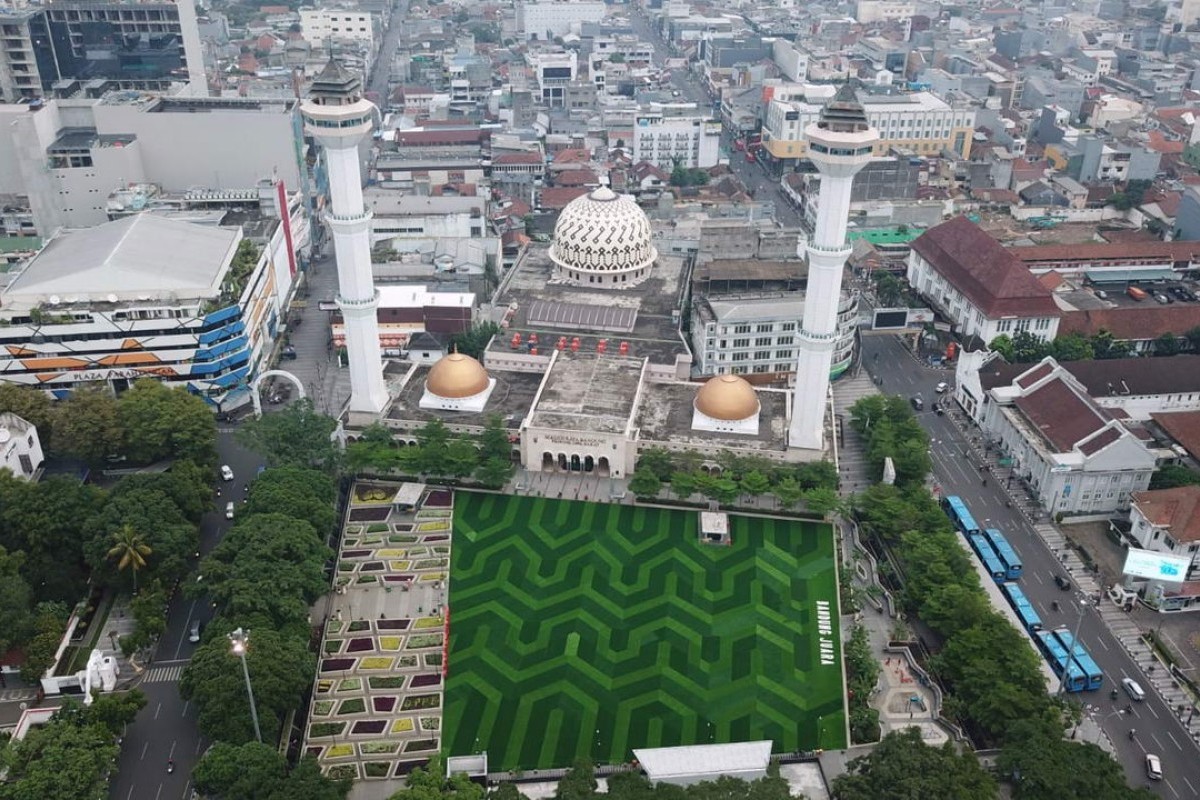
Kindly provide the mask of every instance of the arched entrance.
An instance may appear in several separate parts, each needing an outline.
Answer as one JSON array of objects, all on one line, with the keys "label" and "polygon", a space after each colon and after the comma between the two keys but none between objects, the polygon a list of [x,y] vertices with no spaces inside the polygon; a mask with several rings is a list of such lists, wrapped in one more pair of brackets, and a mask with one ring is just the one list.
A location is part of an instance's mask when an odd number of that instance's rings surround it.
[{"label": "arched entrance", "polygon": [[601,477],[610,477],[610,464],[607,456],[600,456],[596,465],[597,474]]},{"label": "arched entrance", "polygon": [[291,382],[297,388],[298,398],[306,397],[303,383],[293,374],[284,370],[275,369],[262,372],[251,384],[251,396],[256,418],[263,416],[259,389],[263,380],[270,377],[281,377]]},{"label": "arched entrance", "polygon": [[542,471],[553,471],[555,467],[555,459],[553,454],[549,452],[544,452],[542,458],[541,467]]}]

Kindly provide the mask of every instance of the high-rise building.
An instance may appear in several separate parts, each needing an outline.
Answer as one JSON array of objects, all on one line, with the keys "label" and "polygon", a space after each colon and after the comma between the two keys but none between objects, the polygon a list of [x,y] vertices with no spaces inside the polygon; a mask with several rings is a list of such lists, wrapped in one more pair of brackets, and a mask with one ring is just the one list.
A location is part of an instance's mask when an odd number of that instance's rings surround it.
[{"label": "high-rise building", "polygon": [[199,36],[194,0],[73,0],[0,11],[0,100],[8,101],[72,93],[97,80],[116,88],[165,91],[172,87],[186,87],[189,95],[207,95],[202,49]]},{"label": "high-rise building", "polygon": [[322,147],[328,175],[329,197],[325,218],[332,233],[338,276],[337,304],[343,318],[351,381],[350,411],[378,415],[388,403],[388,393],[384,384],[377,316],[379,296],[374,286],[370,248],[371,213],[364,205],[359,149],[360,142],[371,133],[378,109],[363,97],[361,79],[331,59],[311,85],[309,99],[302,104],[301,111],[308,131]]},{"label": "high-rise building", "polygon": [[848,82],[821,112],[820,119],[806,128],[808,155],[822,176],[814,234],[806,248],[809,267],[807,291],[801,328],[797,334],[798,357],[788,440],[788,447],[820,450],[824,445],[824,425],[833,353],[837,339],[837,317],[843,271],[852,249],[847,246],[846,235],[853,176],[870,161],[880,134],[871,124]]}]

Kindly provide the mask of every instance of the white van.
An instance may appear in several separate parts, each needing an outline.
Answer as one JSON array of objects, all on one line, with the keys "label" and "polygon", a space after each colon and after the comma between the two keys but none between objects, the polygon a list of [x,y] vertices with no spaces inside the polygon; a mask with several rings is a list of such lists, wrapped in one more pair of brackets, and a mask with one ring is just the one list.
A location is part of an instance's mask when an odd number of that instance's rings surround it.
[{"label": "white van", "polygon": [[1135,701],[1143,701],[1145,698],[1145,693],[1142,687],[1137,682],[1130,678],[1124,678],[1121,682],[1122,686],[1129,697]]},{"label": "white van", "polygon": [[234,518],[235,512],[235,503],[231,501],[227,503],[225,509],[225,518],[231,520]]}]

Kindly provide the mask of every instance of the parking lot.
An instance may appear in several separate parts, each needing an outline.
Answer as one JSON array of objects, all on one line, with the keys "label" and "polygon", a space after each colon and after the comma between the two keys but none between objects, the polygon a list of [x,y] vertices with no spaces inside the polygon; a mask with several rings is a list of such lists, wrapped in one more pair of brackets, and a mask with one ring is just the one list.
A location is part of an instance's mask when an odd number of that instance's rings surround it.
[{"label": "parking lot", "polygon": [[[1150,304],[1170,305],[1180,303],[1187,304],[1200,303],[1200,288],[1194,283],[1173,281],[1143,282],[1100,284],[1090,286],[1088,291],[1100,301],[1110,307],[1138,307]],[[1137,296],[1140,291],[1144,296]]]}]

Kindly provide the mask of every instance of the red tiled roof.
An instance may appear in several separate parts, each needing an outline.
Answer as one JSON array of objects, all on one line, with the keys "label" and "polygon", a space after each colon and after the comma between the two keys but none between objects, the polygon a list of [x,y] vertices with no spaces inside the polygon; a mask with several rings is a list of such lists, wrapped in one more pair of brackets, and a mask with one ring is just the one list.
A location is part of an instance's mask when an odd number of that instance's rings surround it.
[{"label": "red tiled roof", "polygon": [[1061,274],[1054,270],[1049,271],[1036,279],[1047,289],[1053,291],[1063,284],[1065,280]]},{"label": "red tiled roof", "polygon": [[1154,305],[1063,312],[1057,335],[1076,333],[1086,337],[1092,336],[1106,329],[1118,340],[1133,341],[1151,340],[1165,333],[1183,334],[1200,323],[1200,309],[1187,304],[1174,304],[1166,306]]},{"label": "red tiled roof", "polygon": [[557,174],[555,181],[556,185],[561,186],[575,186],[596,185],[599,179],[595,173],[590,169],[584,168],[582,169],[564,171]]},{"label": "red tiled roof", "polygon": [[910,247],[989,317],[1014,316],[1026,317],[1056,316],[1060,313],[1049,292],[1009,250],[964,216],[959,216],[929,230],[913,241]]},{"label": "red tiled roof", "polygon": [[1151,413],[1151,417],[1170,437],[1187,451],[1194,458],[1200,459],[1200,411],[1191,411],[1187,412]]},{"label": "red tiled roof", "polygon": [[505,153],[498,156],[493,159],[493,165],[539,165],[543,164],[543,158],[539,153],[533,152],[517,152],[513,153]]},{"label": "red tiled roof", "polygon": [[1162,153],[1171,153],[1175,154],[1183,152],[1185,148],[1183,140],[1170,140],[1160,131],[1155,130],[1150,132],[1147,147],[1152,150]]},{"label": "red tiled roof", "polygon": [[1082,262],[1096,260],[1125,259],[1157,259],[1165,261],[1200,261],[1200,241],[1181,241],[1165,242],[1156,240],[1152,242],[1121,242],[1087,243],[1067,245],[1038,245],[1014,248],[1010,251],[1025,264],[1066,261]]},{"label": "red tiled roof", "polygon": [[575,164],[586,163],[591,160],[591,155],[586,149],[572,148],[567,148],[558,152],[553,159],[553,164],[566,164],[571,163]]},{"label": "red tiled roof", "polygon": [[1080,451],[1084,454],[1088,456],[1094,455],[1109,445],[1115,442],[1121,438],[1121,434],[1118,429],[1110,427],[1102,431],[1097,435],[1082,442],[1079,446]]},{"label": "red tiled roof", "polygon": [[1077,394],[1061,377],[1048,382],[1029,394],[1015,399],[1014,404],[1030,422],[1059,453],[1070,452],[1077,443],[1100,430],[1107,422],[1090,402]]},{"label": "red tiled roof", "polygon": [[482,143],[489,135],[487,131],[476,129],[462,130],[422,130],[396,131],[395,140],[397,144],[411,146],[428,146]]},{"label": "red tiled roof", "polygon": [[1179,542],[1189,542],[1200,541],[1200,486],[1193,485],[1168,489],[1134,492],[1131,496],[1132,501],[1146,518],[1156,526],[1167,528],[1172,538]]},{"label": "red tiled roof", "polygon": [[540,196],[540,208],[550,210],[560,210],[573,200],[588,193],[587,187],[551,187],[542,189]]},{"label": "red tiled roof", "polygon": [[1026,374],[1019,377],[1016,381],[1017,385],[1023,388],[1028,388],[1033,385],[1053,371],[1053,367],[1048,363],[1043,363],[1034,368]]}]

